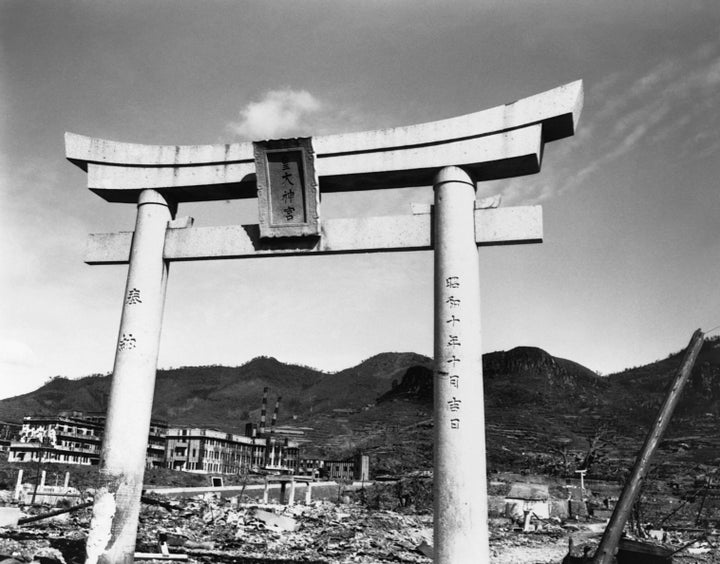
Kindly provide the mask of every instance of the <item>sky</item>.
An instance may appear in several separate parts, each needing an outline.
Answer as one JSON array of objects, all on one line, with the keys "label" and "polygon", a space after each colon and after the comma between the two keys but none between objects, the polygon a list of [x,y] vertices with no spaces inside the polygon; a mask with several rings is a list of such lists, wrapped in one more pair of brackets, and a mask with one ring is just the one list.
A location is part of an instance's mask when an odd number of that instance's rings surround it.
[{"label": "sky", "polygon": [[[686,347],[693,330],[716,331],[720,323],[720,255],[718,185],[720,168],[720,6],[716,1],[516,1],[231,1],[163,0],[142,1],[1,0],[0,15],[0,398],[27,393],[57,375],[73,378],[112,371],[127,266],[86,266],[83,259],[87,234],[133,230],[136,206],[106,202],[88,190],[86,174],[65,159],[64,132],[146,144],[213,144],[302,135],[320,135],[408,125],[462,115],[514,101],[582,78],[586,100],[576,136],[547,145],[539,175],[478,184],[478,198],[501,193],[504,206],[541,204],[544,211],[544,243],[479,249],[484,352],[533,345],[604,374],[651,362]],[[349,367],[381,351],[411,351],[432,356],[432,251],[175,263],[171,264],[158,366],[239,365],[261,354],[331,372]],[[321,218],[408,214],[412,203],[432,203],[431,187],[324,195]],[[177,216],[191,215],[197,226],[258,223],[255,200],[181,204]]]}]

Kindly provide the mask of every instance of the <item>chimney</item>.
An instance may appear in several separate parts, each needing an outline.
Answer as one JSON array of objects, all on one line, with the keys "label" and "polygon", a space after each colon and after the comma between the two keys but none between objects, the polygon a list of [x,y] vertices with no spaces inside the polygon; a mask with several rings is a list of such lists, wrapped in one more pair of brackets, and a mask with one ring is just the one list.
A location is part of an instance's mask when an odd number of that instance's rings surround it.
[{"label": "chimney", "polygon": [[259,434],[262,436],[265,432],[266,422],[267,398],[269,387],[264,387],[263,393],[261,413],[260,420]]},{"label": "chimney", "polygon": [[282,397],[278,395],[276,402],[274,411],[271,424],[271,434],[274,434],[279,408]]}]

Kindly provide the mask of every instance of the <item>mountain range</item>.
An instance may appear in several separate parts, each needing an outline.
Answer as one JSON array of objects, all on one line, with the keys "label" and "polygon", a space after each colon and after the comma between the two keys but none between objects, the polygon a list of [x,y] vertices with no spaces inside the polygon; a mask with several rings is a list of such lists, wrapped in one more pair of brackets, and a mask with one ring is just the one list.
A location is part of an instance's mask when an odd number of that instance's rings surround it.
[{"label": "mountain range", "polygon": [[[307,367],[285,364],[273,358],[259,357],[239,367],[209,366],[158,370],[156,381],[153,415],[174,425],[203,426],[242,434],[246,421],[259,422],[263,389],[269,387],[267,420],[269,425],[276,399],[281,396],[278,425],[294,426],[305,431],[303,449],[306,456],[342,457],[360,449],[370,454],[375,467],[392,474],[432,467],[432,359],[413,353],[381,353],[341,372],[329,374]],[[564,473],[593,460],[595,473],[616,477],[627,470],[649,427],[683,356],[682,350],[654,363],[602,377],[580,364],[551,355],[535,346],[511,349],[483,355],[488,459],[489,468]],[[664,472],[673,473],[686,466],[720,464],[720,339],[705,342],[661,447]],[[0,420],[21,420],[25,415],[54,414],[62,410],[103,411],[110,385],[110,376],[97,375],[75,380],[56,377],[32,393],[0,401]]]},{"label": "mountain range", "polygon": [[[264,387],[269,388],[267,421],[269,425],[276,398],[281,397],[278,424],[289,424],[338,409],[359,409],[370,404],[401,381],[410,366],[430,366],[431,360],[415,353],[382,353],[368,359],[354,367],[332,374],[302,366],[286,364],[270,357],[259,357],[239,367],[214,366],[184,367],[157,371],[152,415],[175,425],[211,427],[238,433],[244,431],[246,422],[259,422]],[[65,411],[105,411],[110,387],[111,375],[95,375],[73,380],[57,376],[33,392],[0,401],[0,419],[20,421],[26,415],[47,415]]]}]

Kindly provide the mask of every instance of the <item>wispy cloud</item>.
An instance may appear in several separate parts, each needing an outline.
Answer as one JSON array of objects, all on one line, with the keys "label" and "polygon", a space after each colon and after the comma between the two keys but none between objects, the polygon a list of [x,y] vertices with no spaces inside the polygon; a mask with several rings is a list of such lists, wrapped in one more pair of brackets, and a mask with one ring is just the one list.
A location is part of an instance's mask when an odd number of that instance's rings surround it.
[{"label": "wispy cloud", "polygon": [[266,92],[260,100],[248,102],[239,112],[239,119],[227,124],[226,130],[240,140],[257,140],[340,133],[370,129],[377,127],[376,121],[382,121],[377,112],[365,112],[355,107],[335,104],[321,96],[316,95],[305,90],[296,90],[285,88]]},{"label": "wispy cloud", "polygon": [[37,360],[31,348],[26,343],[11,339],[0,339],[0,366],[5,365],[12,365],[27,366],[37,364]]},{"label": "wispy cloud", "polygon": [[[536,202],[578,188],[592,176],[633,152],[645,148],[682,160],[703,159],[720,149],[720,116],[717,112],[720,102],[720,44],[707,42],[686,56],[663,61],[641,74],[613,73],[587,89],[585,110],[575,140],[561,142],[557,150],[551,147],[542,174],[534,179],[514,179],[501,184],[500,188],[509,202]],[[673,144],[672,151],[667,150],[667,144]]]},{"label": "wispy cloud", "polygon": [[231,133],[246,140],[254,140],[304,135],[309,135],[314,129],[313,123],[309,119],[323,109],[323,104],[312,94],[304,90],[281,89],[267,92],[261,100],[248,103],[239,113],[239,121],[229,123],[227,127]]}]

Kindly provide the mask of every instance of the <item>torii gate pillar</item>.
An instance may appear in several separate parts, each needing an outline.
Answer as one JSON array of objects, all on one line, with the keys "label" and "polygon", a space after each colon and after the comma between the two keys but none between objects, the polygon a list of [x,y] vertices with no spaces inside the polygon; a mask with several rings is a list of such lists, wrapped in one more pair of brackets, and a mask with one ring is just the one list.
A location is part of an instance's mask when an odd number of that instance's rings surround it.
[{"label": "torii gate pillar", "polygon": [[434,563],[489,562],[485,441],[478,252],[475,240],[475,184],[466,172],[456,167],[446,167],[439,172],[434,182],[435,198],[434,214],[435,254],[434,300],[435,304],[434,337],[435,378],[434,388]]},{"label": "torii gate pillar", "polygon": [[153,398],[164,302],[168,271],[168,264],[163,257],[166,228],[173,215],[172,207],[161,194],[154,190],[149,189],[141,192],[139,196],[135,230],[131,248],[127,281],[124,297],[100,466],[102,483],[95,495],[92,521],[87,544],[87,564],[123,562],[134,555],[140,506],[139,501],[142,490]]}]

